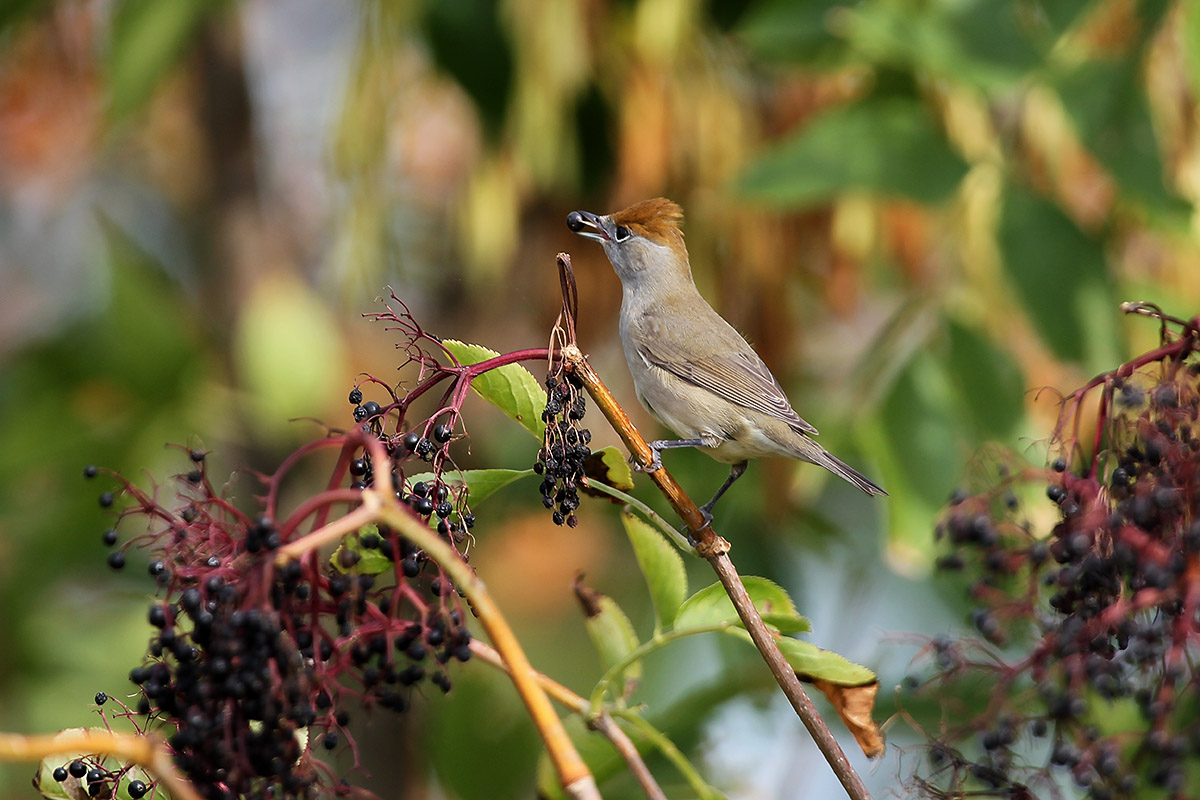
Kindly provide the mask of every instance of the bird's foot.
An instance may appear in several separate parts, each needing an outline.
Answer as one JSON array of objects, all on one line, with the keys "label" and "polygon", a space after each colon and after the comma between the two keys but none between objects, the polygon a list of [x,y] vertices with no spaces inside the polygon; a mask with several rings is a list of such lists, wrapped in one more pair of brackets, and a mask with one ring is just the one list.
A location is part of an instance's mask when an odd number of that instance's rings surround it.
[{"label": "bird's foot", "polygon": [[[710,528],[713,517],[708,507],[707,506],[699,508],[703,521],[697,532]],[[690,545],[694,548],[698,543],[694,536],[691,528],[685,523],[680,530],[686,537]]]},{"label": "bird's foot", "polygon": [[636,456],[631,455],[629,458],[633,471],[640,472],[653,473],[662,468],[661,456],[659,450],[651,448],[652,458],[651,462],[648,466],[644,466],[637,460]]}]

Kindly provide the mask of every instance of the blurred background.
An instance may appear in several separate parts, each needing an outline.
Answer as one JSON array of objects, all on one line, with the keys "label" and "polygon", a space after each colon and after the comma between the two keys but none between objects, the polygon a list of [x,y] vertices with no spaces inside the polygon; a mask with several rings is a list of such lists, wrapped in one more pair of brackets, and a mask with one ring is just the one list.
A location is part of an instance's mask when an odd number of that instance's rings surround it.
[{"label": "blurred background", "polygon": [[[351,421],[346,395],[359,372],[398,382],[393,334],[361,318],[391,286],[429,331],[502,350],[545,345],[559,304],[554,253],[572,252],[582,298],[581,344],[645,433],[658,430],[637,406],[615,334],[619,286],[599,248],[565,230],[568,210],[607,212],[658,194],[683,204],[693,270],[702,292],[754,343],[826,446],[885,486],[892,496],[871,501],[816,467],[757,462],[720,507],[717,521],[743,574],[767,575],[788,588],[814,624],[811,639],[879,671],[881,720],[901,707],[933,730],[938,718],[895,689],[924,636],[969,630],[962,583],[932,575],[934,518],[987,442],[997,441],[1040,465],[1061,392],[1157,342],[1154,323],[1120,316],[1121,300],[1150,300],[1185,318],[1200,312],[1200,156],[1196,94],[1200,81],[1200,3],[1132,0],[502,0],[429,1],[8,0],[0,4],[0,730],[33,733],[96,723],[95,692],[121,697],[147,641],[144,557],[112,574],[100,536],[111,523],[80,471],[92,462],[151,486],[189,468],[172,443],[211,448],[211,474],[273,468],[294,446]],[[614,508],[592,501],[575,531],[552,526],[532,484],[515,484],[482,507],[472,558],[541,669],[585,694],[600,673],[569,586],[575,573],[622,603],[644,634],[654,618]],[[835,797],[837,785],[753,652],[722,641],[681,643],[652,660],[637,700],[719,789],[736,798]],[[403,720],[359,715],[364,773],[351,778],[388,798],[530,797],[539,745],[507,681],[474,662],[457,671],[453,693],[421,700]],[[524,431],[477,403],[459,464],[526,468],[538,448]],[[915,734],[899,719],[888,728],[889,755],[874,765],[844,742],[877,797],[900,791]],[[726,470],[698,453],[676,451],[666,461],[694,497],[707,498]],[[0,795],[29,797],[33,765],[2,765]],[[672,798],[691,796],[677,773],[659,758],[650,763]],[[607,797],[638,796],[620,768],[602,786]],[[713,581],[703,563],[689,566],[693,590]],[[598,445],[616,440],[591,419]]]}]

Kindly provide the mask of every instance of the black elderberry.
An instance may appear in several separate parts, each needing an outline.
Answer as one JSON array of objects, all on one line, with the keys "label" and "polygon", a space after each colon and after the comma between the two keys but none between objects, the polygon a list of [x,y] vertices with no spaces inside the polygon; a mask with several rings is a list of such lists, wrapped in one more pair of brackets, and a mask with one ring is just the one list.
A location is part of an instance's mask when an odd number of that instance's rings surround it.
[{"label": "black elderberry", "polygon": [[412,432],[405,436],[402,443],[407,450],[411,452],[416,450],[419,444],[422,440],[418,433]]},{"label": "black elderberry", "polygon": [[[364,419],[369,419],[378,416],[381,412],[381,408],[380,404],[374,401],[368,401],[359,406],[363,409]],[[363,421],[358,419],[356,414],[356,421]]]},{"label": "black elderberry", "polygon": [[148,793],[149,787],[143,781],[134,779],[127,784],[126,791],[133,800],[139,800]]},{"label": "black elderberry", "polygon": [[123,552],[117,551],[109,554],[107,561],[109,567],[115,570],[120,570],[125,566],[126,558]]},{"label": "black elderberry", "polygon": [[451,439],[453,431],[450,426],[443,424],[438,424],[434,429],[433,436],[436,441],[440,443],[446,443]]},{"label": "black elderberry", "polygon": [[330,731],[325,734],[322,740],[322,746],[327,750],[333,750],[337,748],[339,744],[339,736],[337,731]]},{"label": "black elderberry", "polygon": [[103,705],[107,702],[108,698],[107,694],[104,692],[97,692],[94,698],[95,704],[99,706]]},{"label": "black elderberry", "polygon": [[358,404],[353,411],[353,419],[357,422],[363,422],[369,417],[364,406]]},{"label": "black elderberry", "polygon": [[118,535],[115,529],[108,529],[103,532],[102,537],[102,542],[107,546],[112,546],[116,544],[118,540]]},{"label": "black elderberry", "polygon": [[359,405],[362,403],[363,395],[361,390],[357,387],[349,391],[348,400],[351,405]]},{"label": "black elderberry", "polygon": [[110,491],[105,491],[100,494],[98,500],[100,507],[107,508],[112,506],[114,501],[114,494]]},{"label": "black elderberry", "polygon": [[66,780],[69,774],[66,768],[59,766],[54,769],[52,775],[53,779],[57,782],[62,782]]},{"label": "black elderberry", "polygon": [[415,451],[418,456],[424,460],[429,461],[435,451],[435,447],[433,443],[427,439],[422,438],[416,443]]},{"label": "black elderberry", "polygon": [[350,474],[354,476],[363,476],[367,471],[367,463],[362,457],[351,461],[349,468]]},{"label": "black elderberry", "polygon": [[94,465],[89,464],[84,468],[83,472],[83,476],[88,479],[93,478],[98,474],[98,468]]},{"label": "black elderberry", "polygon": [[79,779],[84,777],[88,772],[88,767],[82,760],[75,760],[70,763],[68,767],[68,772],[70,776]]}]

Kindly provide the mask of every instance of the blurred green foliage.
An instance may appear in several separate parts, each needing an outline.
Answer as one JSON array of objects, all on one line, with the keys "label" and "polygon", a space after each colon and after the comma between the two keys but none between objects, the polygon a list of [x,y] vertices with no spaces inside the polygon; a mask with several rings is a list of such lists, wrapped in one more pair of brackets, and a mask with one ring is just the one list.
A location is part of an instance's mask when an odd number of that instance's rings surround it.
[{"label": "blurred green foliage", "polygon": [[[543,344],[558,304],[552,254],[572,248],[585,302],[580,336],[607,381],[634,406],[614,332],[618,290],[599,252],[568,237],[561,219],[576,206],[605,211],[659,193],[683,203],[693,270],[718,307],[751,337],[827,444],[891,491],[886,505],[843,494],[817,470],[785,464],[756,465],[729,498],[718,521],[742,570],[811,590],[798,609],[813,619],[813,639],[872,666],[898,647],[837,638],[840,631],[892,629],[934,633],[963,614],[953,591],[920,583],[932,564],[932,517],[985,440],[1023,449],[1045,437],[1055,409],[1031,389],[1067,389],[1151,341],[1156,332],[1119,323],[1118,301],[1142,298],[1189,317],[1200,307],[1196,214],[1200,14],[1196,3],[1128,0],[867,0],[863,2],[632,0],[607,4],[537,0],[301,5],[286,12],[209,0],[92,2],[0,3],[0,309],[0,497],[0,728],[34,732],[87,713],[89,677],[121,674],[105,654],[63,658],[58,717],[19,699],[46,680],[45,610],[59,608],[72,585],[115,595],[129,587],[104,573],[95,487],[78,477],[88,461],[163,480],[181,468],[164,443],[216,442],[223,464],[269,470],[294,443],[321,431],[285,420],[298,415],[346,425],[345,392],[361,370],[394,380],[390,335],[355,318],[390,283],[434,332],[502,350]],[[431,768],[443,787],[464,798],[529,795],[536,747],[518,714],[502,729],[478,724],[511,698],[496,676],[462,678],[459,690],[426,709],[435,729],[391,731],[428,756],[388,786],[384,796],[420,795]],[[547,523],[541,546],[561,560],[561,584],[522,586],[556,611],[516,622],[541,669],[583,691],[599,672],[567,592],[575,568],[622,603],[641,632],[654,624],[614,516],[595,503],[592,559]],[[705,728],[722,702],[771,696],[752,659],[712,648],[650,663],[639,696],[680,747],[720,771],[723,738]],[[481,410],[463,466],[525,469],[531,457],[500,418]],[[478,535],[510,542],[534,493],[502,491]],[[678,453],[668,464],[698,496],[723,476],[700,454]],[[824,583],[848,567],[873,572],[874,604],[855,606],[862,582]],[[3,767],[0,792],[27,795],[29,770]],[[144,582],[114,619],[137,618]],[[884,594],[900,587],[913,599],[903,614]],[[791,759],[764,742],[762,759]]]}]

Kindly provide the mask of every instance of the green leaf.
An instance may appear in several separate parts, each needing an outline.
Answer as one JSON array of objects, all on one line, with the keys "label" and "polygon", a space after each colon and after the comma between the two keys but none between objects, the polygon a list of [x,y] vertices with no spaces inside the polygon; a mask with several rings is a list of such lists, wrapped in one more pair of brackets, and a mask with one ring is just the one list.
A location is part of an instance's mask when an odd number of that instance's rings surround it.
[{"label": "green leaf", "polygon": [[108,60],[110,99],[110,113],[119,119],[143,105],[159,82],[183,53],[190,37],[206,15],[224,4],[213,0],[172,0],[168,3],[157,0],[121,0],[114,13]]},{"label": "green leaf", "polygon": [[927,110],[913,97],[889,97],[871,99],[824,113],[751,163],[739,181],[740,190],[748,197],[781,207],[801,208],[824,203],[847,191],[866,191],[907,197],[929,205],[943,200],[955,190],[967,170],[967,164],[949,146]]},{"label": "green leaf", "polygon": [[[933,76],[960,85],[967,84],[986,89],[1013,86],[1042,60],[1032,35],[1034,31],[1016,4],[986,0],[957,0],[951,3],[934,3],[914,14],[910,3],[861,3],[840,16],[839,29],[861,59],[907,75]],[[1044,34],[1041,38],[1043,48],[1049,44]]]},{"label": "green leaf", "polygon": [[628,492],[634,488],[633,475],[627,458],[623,452],[614,446],[608,446],[592,453],[590,457],[585,461],[585,471],[589,479],[598,480],[623,492]]},{"label": "green leaf", "polygon": [[[931,508],[939,508],[960,478],[965,460],[960,443],[966,432],[953,384],[944,365],[929,350],[917,352],[895,380],[880,409],[881,427],[891,457],[892,473],[886,485],[908,485],[909,491],[892,493],[903,499],[889,506],[906,506],[919,497]],[[922,525],[921,541],[932,541],[927,532],[927,525]]]},{"label": "green leaf", "polygon": [[1025,381],[1018,365],[1008,352],[996,346],[991,340],[971,329],[952,320],[947,323],[948,347],[947,372],[959,391],[959,404],[964,416],[972,423],[976,439],[1004,439],[1024,417]]},{"label": "green leaf", "polygon": [[[543,439],[545,424],[541,418],[546,402],[546,390],[530,372],[519,364],[511,364],[486,372],[472,380],[472,390],[526,428],[539,442]],[[464,365],[476,364],[499,355],[499,353],[479,345],[469,344],[454,340],[443,340],[442,344]]]},{"label": "green leaf", "polygon": [[1087,62],[1056,80],[1058,92],[1080,138],[1116,180],[1123,195],[1159,213],[1169,221],[1178,221],[1190,212],[1191,206],[1170,192],[1164,179],[1164,167],[1147,97],[1143,88],[1144,77],[1137,57]]},{"label": "green leaf", "polygon": [[[72,758],[59,755],[55,755],[41,761],[37,773],[34,778],[34,789],[48,800],[75,800],[80,797],[87,797],[87,791],[82,785],[80,779],[69,777],[61,783],[53,779],[53,770],[70,762]],[[72,792],[78,792],[73,797]]]},{"label": "green leaf", "polygon": [[[577,593],[585,592],[587,598],[585,602],[587,613],[585,628],[606,670],[621,662],[640,644],[632,624],[625,613],[612,598],[581,585],[576,586]],[[618,680],[623,686],[620,696],[627,698],[642,675],[642,665],[638,660],[625,668]]]},{"label": "green leaf", "polygon": [[[74,754],[60,754],[49,756],[41,761],[33,781],[34,788],[47,800],[89,800],[90,796],[82,779],[69,776],[62,783],[53,779],[53,769],[64,766],[77,759],[87,757],[87,750]],[[122,776],[121,783],[113,797],[117,800],[132,800],[127,789],[129,782],[136,779],[148,783],[153,782],[140,768],[132,768]],[[109,732],[105,727],[63,729],[60,734],[75,734],[87,731],[102,736],[108,736]],[[161,786],[156,789],[155,797],[170,800],[171,796]]]},{"label": "green leaf", "polygon": [[[732,623],[742,627],[741,621],[722,585],[717,582],[695,593],[682,604],[675,619],[674,630],[681,631],[695,627],[709,627],[723,623]],[[742,581],[755,607],[768,623],[782,631],[781,624],[791,633],[810,630],[808,621],[798,613],[790,597],[781,586],[765,578],[747,575]]]},{"label": "green leaf", "polygon": [[[1005,199],[999,237],[1006,267],[1031,320],[1051,349],[1062,359],[1080,362],[1089,354],[1089,347],[1104,346],[1102,341],[1088,342],[1093,332],[1099,340],[1111,340],[1119,329],[1116,318],[1117,307],[1106,268],[1102,242],[1082,232],[1053,202],[1011,185]],[[1090,319],[1092,305],[1100,306],[1101,319]],[[1093,297],[1103,298],[1099,303],[1089,304]]]},{"label": "green leaf", "polygon": [[762,59],[809,65],[835,64],[849,54],[844,41],[832,33],[829,27],[831,15],[852,8],[854,4],[840,0],[809,0],[803,3],[792,0],[774,0],[752,7],[738,28],[737,35],[746,46]]},{"label": "green leaf", "polygon": [[632,545],[640,568],[646,580],[654,605],[660,629],[669,627],[675,619],[687,592],[687,581],[684,563],[674,547],[655,529],[626,508],[621,515],[622,522]]},{"label": "green leaf", "polygon": [[[378,526],[372,523],[362,527],[357,533],[346,536],[330,557],[330,563],[334,570],[344,574],[352,572],[357,574],[378,575],[394,567],[393,560],[385,556],[378,547],[366,548],[360,540],[369,533],[378,536]],[[358,560],[348,568],[342,565],[342,555],[345,550],[358,554]]]},{"label": "green leaf", "polygon": [[[443,473],[442,481],[451,487],[462,487],[465,483],[468,501],[474,506],[481,503],[497,491],[518,480],[535,474],[532,469],[518,470],[498,469],[480,469]],[[420,482],[433,483],[436,476],[432,473],[421,473],[405,477],[410,485]]]},{"label": "green leaf", "polygon": [[873,683],[878,679],[871,670],[857,664],[834,652],[822,649],[809,642],[787,637],[777,639],[780,650],[789,664],[801,677],[828,681],[843,686],[860,686]]}]

